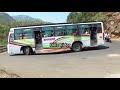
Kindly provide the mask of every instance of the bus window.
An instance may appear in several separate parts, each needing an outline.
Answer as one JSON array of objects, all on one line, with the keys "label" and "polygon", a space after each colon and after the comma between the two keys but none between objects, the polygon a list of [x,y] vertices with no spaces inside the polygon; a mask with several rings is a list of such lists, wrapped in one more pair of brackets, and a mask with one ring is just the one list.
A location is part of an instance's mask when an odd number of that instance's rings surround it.
[{"label": "bus window", "polygon": [[49,37],[54,36],[54,28],[52,27],[42,27],[42,32],[44,37]]},{"label": "bus window", "polygon": [[45,31],[42,31],[42,36],[45,37],[50,37],[51,35],[51,31],[49,30]]},{"label": "bus window", "polygon": [[24,39],[32,39],[33,38],[33,34],[32,29],[16,29],[15,32],[15,40]]},{"label": "bus window", "polygon": [[15,35],[14,33],[14,39],[17,40],[22,39],[22,31],[24,30],[20,29],[15,29],[15,33],[14,31]]},{"label": "bus window", "polygon": [[76,32],[77,28],[77,25],[69,25],[71,26],[66,26],[66,35],[72,35]]},{"label": "bus window", "polygon": [[90,29],[89,28],[85,28],[85,33],[83,34],[90,34]]},{"label": "bus window", "polygon": [[51,36],[54,36],[55,34],[53,30],[51,32]]},{"label": "bus window", "polygon": [[89,34],[90,32],[90,28],[88,24],[80,24],[82,25],[78,25],[78,27],[81,35],[82,34]]},{"label": "bus window", "polygon": [[102,33],[102,28],[101,24],[97,24],[97,33]]},{"label": "bus window", "polygon": [[55,31],[55,36],[64,36],[65,34],[65,26],[56,26],[54,27]]},{"label": "bus window", "polygon": [[32,29],[23,29],[23,39],[32,39],[33,37],[33,33]]},{"label": "bus window", "polygon": [[42,31],[42,37],[45,37],[45,31]]},{"label": "bus window", "polygon": [[79,30],[77,29],[76,28],[73,32],[74,37],[75,36],[79,36],[80,34]]},{"label": "bus window", "polygon": [[55,36],[64,36],[64,31],[66,30],[61,30],[63,29],[59,30],[55,30]]}]

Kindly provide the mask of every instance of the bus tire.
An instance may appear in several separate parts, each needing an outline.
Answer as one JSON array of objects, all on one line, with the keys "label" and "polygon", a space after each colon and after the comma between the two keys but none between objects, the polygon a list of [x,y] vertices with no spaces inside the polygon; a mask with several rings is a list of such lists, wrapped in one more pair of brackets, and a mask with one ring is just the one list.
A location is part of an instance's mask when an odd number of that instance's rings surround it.
[{"label": "bus tire", "polygon": [[23,54],[26,55],[30,55],[31,53],[31,48],[29,47],[24,47],[23,50]]},{"label": "bus tire", "polygon": [[82,49],[82,45],[78,42],[77,42],[73,44],[72,47],[72,51],[77,52],[81,51]]}]

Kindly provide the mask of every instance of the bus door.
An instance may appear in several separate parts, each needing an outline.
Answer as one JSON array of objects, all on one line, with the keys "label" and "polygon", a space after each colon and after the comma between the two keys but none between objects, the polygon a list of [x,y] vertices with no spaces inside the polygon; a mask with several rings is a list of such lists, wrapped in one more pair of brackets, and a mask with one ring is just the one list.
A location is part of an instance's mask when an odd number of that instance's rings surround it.
[{"label": "bus door", "polygon": [[97,27],[90,27],[90,42],[91,46],[93,46],[97,45]]},{"label": "bus door", "polygon": [[103,45],[104,43],[104,32],[101,25],[100,24],[97,28],[97,42],[98,40],[97,44],[99,45]]},{"label": "bus door", "polygon": [[35,49],[37,50],[41,50],[43,48],[42,41],[42,33],[40,29],[35,29],[34,32],[35,45]]}]

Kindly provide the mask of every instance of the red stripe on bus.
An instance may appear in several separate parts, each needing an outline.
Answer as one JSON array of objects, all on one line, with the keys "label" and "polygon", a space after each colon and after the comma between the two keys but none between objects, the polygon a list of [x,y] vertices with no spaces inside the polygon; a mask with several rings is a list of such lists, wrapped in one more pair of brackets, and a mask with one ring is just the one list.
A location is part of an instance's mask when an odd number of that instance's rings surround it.
[{"label": "red stripe on bus", "polygon": [[90,34],[81,34],[81,36],[90,36]]},{"label": "red stripe on bus", "polygon": [[[12,43],[9,42],[9,44],[15,45],[18,46],[23,46],[23,45]],[[31,47],[34,48],[36,47]]]},{"label": "red stripe on bus", "polygon": [[53,42],[55,42],[61,39],[61,38],[65,38],[63,37],[61,37],[57,39]]},{"label": "red stripe on bus", "polygon": [[49,50],[54,49],[69,49],[67,48],[42,48],[45,49],[51,49]]},{"label": "red stripe on bus", "polygon": [[12,43],[9,42],[9,44],[20,46],[24,46],[23,45]]}]

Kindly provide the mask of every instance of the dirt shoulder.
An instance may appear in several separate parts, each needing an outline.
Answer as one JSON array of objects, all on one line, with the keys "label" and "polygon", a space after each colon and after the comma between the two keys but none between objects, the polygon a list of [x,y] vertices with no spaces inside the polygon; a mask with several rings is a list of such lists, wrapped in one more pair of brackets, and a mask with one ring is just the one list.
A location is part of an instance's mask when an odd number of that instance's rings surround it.
[{"label": "dirt shoulder", "polygon": [[0,78],[20,78],[20,76],[18,76],[18,75],[13,73],[9,73],[4,70],[0,70]]},{"label": "dirt shoulder", "polygon": [[120,41],[120,38],[113,38],[110,40]]}]

